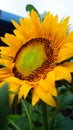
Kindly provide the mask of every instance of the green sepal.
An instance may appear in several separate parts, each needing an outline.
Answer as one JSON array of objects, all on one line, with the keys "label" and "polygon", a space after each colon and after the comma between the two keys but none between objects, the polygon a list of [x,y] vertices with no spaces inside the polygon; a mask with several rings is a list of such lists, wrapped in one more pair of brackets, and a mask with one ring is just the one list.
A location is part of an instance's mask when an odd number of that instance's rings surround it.
[{"label": "green sepal", "polygon": [[32,5],[31,4],[27,4],[26,7],[26,11],[29,11],[31,13],[32,10],[36,11],[39,16],[39,13],[37,9]]}]

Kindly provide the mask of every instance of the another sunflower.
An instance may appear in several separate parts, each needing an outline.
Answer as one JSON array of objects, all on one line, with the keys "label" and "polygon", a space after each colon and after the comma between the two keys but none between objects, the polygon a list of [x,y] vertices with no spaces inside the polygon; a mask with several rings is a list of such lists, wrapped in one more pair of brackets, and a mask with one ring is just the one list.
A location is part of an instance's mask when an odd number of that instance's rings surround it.
[{"label": "another sunflower", "polygon": [[13,25],[17,28],[13,31],[15,35],[6,33],[4,38],[1,38],[3,42],[4,42],[9,46],[5,47],[0,46],[1,53],[1,57],[0,62],[4,67],[0,69],[0,78],[1,84],[8,82],[9,84],[9,90],[14,92],[14,91],[18,92],[18,97],[19,101],[22,97],[26,98],[30,90],[31,90],[32,94],[32,105],[35,105],[39,99],[43,100],[46,103],[52,106],[55,106],[56,104],[54,99],[53,96],[57,96],[57,90],[55,86],[55,81],[58,80],[64,79],[68,81],[71,81],[71,72],[73,72],[73,63],[71,62],[63,62],[65,61],[69,58],[73,56],[73,32],[72,30],[69,34],[68,31],[69,27],[68,20],[69,22],[69,17],[67,17],[63,20],[59,22],[58,21],[58,15],[54,16],[49,12],[45,15],[44,20],[41,22],[36,12],[32,10],[30,15],[24,19],[20,18],[20,24],[16,23],[13,19],[12,21]]}]

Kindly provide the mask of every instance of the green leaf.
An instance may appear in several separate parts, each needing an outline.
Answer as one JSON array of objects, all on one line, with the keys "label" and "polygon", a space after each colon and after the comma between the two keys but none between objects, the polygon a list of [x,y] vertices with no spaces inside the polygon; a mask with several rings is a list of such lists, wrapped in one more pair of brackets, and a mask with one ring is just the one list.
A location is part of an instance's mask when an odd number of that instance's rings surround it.
[{"label": "green leaf", "polygon": [[[69,108],[73,108],[73,94],[71,94],[71,93],[66,91],[65,93],[66,93],[65,97],[64,98],[64,94],[58,96],[57,101],[58,99],[58,103],[62,102],[61,103],[60,109],[63,109],[61,110]],[[61,102],[61,100],[62,100],[62,101]]]},{"label": "green leaf", "polygon": [[7,124],[8,126],[7,118],[9,114],[9,102],[8,89],[8,84],[3,85],[0,89],[0,128],[3,130],[7,130],[8,128],[8,127]]},{"label": "green leaf", "polygon": [[66,109],[66,104],[68,106],[72,106],[73,108],[73,94],[69,94],[71,93],[67,94],[63,101],[63,105],[62,103],[64,109],[65,107]]},{"label": "green leaf", "polygon": [[58,114],[56,118],[55,117],[55,121],[54,130],[73,130],[73,120],[72,120],[68,118],[63,117],[61,114]]}]

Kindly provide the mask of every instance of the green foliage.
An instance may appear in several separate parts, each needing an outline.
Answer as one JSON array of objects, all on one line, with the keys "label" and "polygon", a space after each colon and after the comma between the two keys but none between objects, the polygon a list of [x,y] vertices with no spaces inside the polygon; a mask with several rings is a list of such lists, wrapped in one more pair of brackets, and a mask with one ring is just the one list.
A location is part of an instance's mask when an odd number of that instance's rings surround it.
[{"label": "green foliage", "polygon": [[56,117],[55,119],[54,126],[53,130],[73,130],[73,120],[70,119],[65,117],[61,114],[59,113]]},{"label": "green foliage", "polygon": [[[24,130],[28,130],[28,121],[26,117],[26,114],[22,114],[24,115],[10,115],[9,118],[9,128],[11,128],[11,130]],[[18,128],[19,129],[17,129],[17,128]]]},{"label": "green foliage", "polygon": [[[28,129],[30,130],[29,121],[30,119],[31,121],[33,126],[33,130],[43,130],[43,125],[41,107],[41,102],[34,107],[30,106],[32,105],[26,101],[23,100],[22,109],[22,113],[20,115],[16,114],[9,114],[9,104],[8,89],[8,85],[6,84],[1,88],[0,89],[0,128],[2,128],[2,130],[28,130]],[[64,93],[60,93],[60,94],[57,98],[57,106],[58,107],[54,108],[47,106],[48,122],[49,130],[73,130],[73,94],[66,90]],[[8,118],[8,122],[7,120]]]},{"label": "green foliage", "polygon": [[9,114],[9,102],[8,89],[8,85],[6,84],[4,85],[0,88],[0,126],[1,130],[8,130],[8,123],[7,118]]}]

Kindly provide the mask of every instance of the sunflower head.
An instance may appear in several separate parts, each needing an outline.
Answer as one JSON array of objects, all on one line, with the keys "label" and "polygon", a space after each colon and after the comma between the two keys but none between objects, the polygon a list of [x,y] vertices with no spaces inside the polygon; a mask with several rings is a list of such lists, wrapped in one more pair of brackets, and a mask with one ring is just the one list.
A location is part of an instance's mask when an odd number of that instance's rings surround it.
[{"label": "sunflower head", "polygon": [[[4,35],[6,36],[1,38],[3,42],[7,43],[7,47],[3,47],[3,46],[0,47],[1,53],[0,63],[6,67],[0,69],[0,79],[3,83],[8,82],[9,84],[9,90],[18,92],[18,97],[19,101],[22,97],[26,98],[30,90],[32,89],[32,104],[35,105],[39,99],[43,100],[46,103],[52,106],[55,106],[56,104],[54,99],[53,96],[57,96],[57,90],[55,86],[55,81],[58,80],[64,79],[68,81],[71,81],[71,74],[69,73],[73,72],[73,63],[71,62],[66,62],[67,59],[73,56],[73,38],[72,40],[73,34],[73,30],[69,33],[67,33],[69,28],[69,23],[68,25],[69,17],[67,17],[61,21],[59,23],[58,19],[58,15],[53,16],[49,11],[45,16],[41,23],[36,12],[32,10],[29,16],[30,17],[20,18],[20,24],[16,23],[13,19],[12,22],[16,29],[12,32],[15,34],[11,34],[7,33]],[[14,97],[13,95],[12,98]]]},{"label": "sunflower head", "polygon": [[25,79],[29,81],[36,81],[42,79],[40,78],[45,78],[46,75],[48,71],[48,67],[49,69],[51,64],[52,63],[54,62],[54,58],[52,53],[53,51],[51,47],[50,46],[50,41],[45,39],[46,38],[36,38],[31,40],[30,40],[25,44],[21,47],[17,53],[15,58],[14,61],[16,63],[14,69],[13,68],[14,74],[14,75],[22,80],[26,80]]}]

